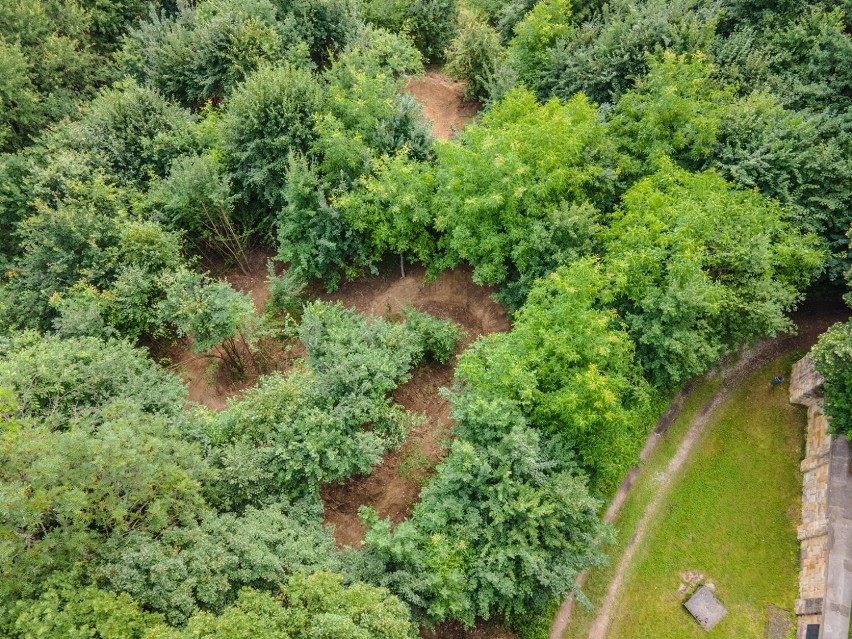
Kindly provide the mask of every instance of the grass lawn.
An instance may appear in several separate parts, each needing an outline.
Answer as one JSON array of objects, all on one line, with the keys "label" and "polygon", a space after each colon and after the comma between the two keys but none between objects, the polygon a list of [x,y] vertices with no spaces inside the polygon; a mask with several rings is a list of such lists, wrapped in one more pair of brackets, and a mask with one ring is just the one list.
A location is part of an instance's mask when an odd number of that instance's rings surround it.
[{"label": "grass lawn", "polygon": [[651,457],[645,462],[639,475],[615,522],[617,533],[617,543],[607,548],[607,553],[611,558],[608,566],[591,572],[585,582],[583,590],[596,608],[589,611],[579,605],[575,605],[569,625],[564,635],[564,639],[581,639],[587,636],[591,625],[595,620],[598,606],[603,599],[628,540],[633,535],[643,512],[657,490],[655,476],[665,468],[674,454],[692,420],[720,387],[719,377],[700,379],[682,407],[679,415],[658,445]]},{"label": "grass lawn", "polygon": [[[658,513],[627,574],[608,637],[612,639],[667,638],[763,638],[767,602],[791,610],[797,594],[798,548],[796,529],[799,518],[801,482],[798,466],[802,453],[805,419],[804,409],[789,405],[787,382],[773,389],[767,381],[776,374],[788,376],[793,357],[782,357],[745,380],[718,410]],[[661,469],[673,453],[690,416],[712,392],[712,381],[704,381],[682,415],[645,469],[618,522],[623,539],[630,536],[654,486],[655,465]],[[683,572],[696,571],[715,583],[717,594],[729,613],[708,636],[682,607],[684,596],[678,592]],[[598,601],[608,582],[605,570],[587,581],[588,592]],[[580,614],[565,636],[572,639],[581,638],[593,615]],[[613,548],[613,563],[618,561],[619,549]]]}]

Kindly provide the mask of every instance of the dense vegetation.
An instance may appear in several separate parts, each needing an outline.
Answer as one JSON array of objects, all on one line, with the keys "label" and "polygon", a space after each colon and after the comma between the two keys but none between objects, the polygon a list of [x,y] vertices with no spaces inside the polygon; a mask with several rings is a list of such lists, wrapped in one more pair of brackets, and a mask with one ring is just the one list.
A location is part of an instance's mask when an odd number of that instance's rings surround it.
[{"label": "dense vegetation", "polygon": [[[852,207],[852,139],[848,120],[852,41],[841,3],[715,1],[419,0],[201,0],[191,3],[33,1],[0,7],[0,419],[0,635],[12,637],[233,637],[412,637],[417,624],[500,616],[531,637],[536,614],[576,588],[575,575],[603,562],[611,532],[599,513],[632,463],[668,394],[726,354],[791,327],[788,316],[812,286],[836,287],[844,278]],[[476,282],[493,285],[515,321],[511,332],[479,339],[459,358],[452,398],[453,441],[409,519],[395,527],[366,508],[364,549],[339,552],[321,523],[320,486],[369,470],[402,442],[417,419],[390,400],[390,393],[425,359],[449,362],[461,334],[456,326],[411,308],[394,317],[364,318],[343,307],[304,299],[305,285],[319,281],[328,289],[396,263],[421,263],[431,275],[467,263]],[[445,62],[485,112],[453,140],[436,141],[405,85],[428,62]],[[255,385],[219,412],[189,406],[181,383],[146,354],[177,339]],[[836,429],[849,427],[849,329],[833,328],[815,352]],[[206,272],[212,266],[248,273],[253,249],[274,252],[268,309],[258,314],[251,297]]]}]

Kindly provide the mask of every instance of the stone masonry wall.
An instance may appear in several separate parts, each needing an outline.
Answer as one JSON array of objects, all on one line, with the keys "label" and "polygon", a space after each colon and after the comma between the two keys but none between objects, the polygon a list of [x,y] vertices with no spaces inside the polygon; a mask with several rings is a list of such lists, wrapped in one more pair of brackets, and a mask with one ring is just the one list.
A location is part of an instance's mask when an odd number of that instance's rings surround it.
[{"label": "stone masonry wall", "polygon": [[825,590],[828,547],[827,496],[829,454],[831,442],[827,429],[827,421],[822,413],[819,391],[823,381],[814,370],[810,358],[805,357],[793,366],[790,387],[791,402],[808,405],[808,424],[805,457],[801,463],[801,469],[803,473],[802,522],[798,530],[798,538],[800,542],[800,560],[799,597],[794,604],[797,616],[797,639],[804,639],[807,624],[820,624]]}]

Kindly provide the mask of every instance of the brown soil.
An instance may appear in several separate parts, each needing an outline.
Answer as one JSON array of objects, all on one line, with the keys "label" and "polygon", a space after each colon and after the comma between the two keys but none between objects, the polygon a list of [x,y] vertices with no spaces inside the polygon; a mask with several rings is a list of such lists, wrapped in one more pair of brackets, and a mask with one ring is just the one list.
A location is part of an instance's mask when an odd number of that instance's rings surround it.
[{"label": "brown soil", "polygon": [[472,119],[476,116],[479,109],[478,103],[468,101],[463,98],[465,84],[459,82],[455,82],[445,75],[433,69],[428,69],[422,79],[415,78],[409,82],[407,92],[423,104],[423,111],[425,115],[433,124],[433,132],[436,137],[442,139],[450,139]]},{"label": "brown soil", "polygon": [[480,622],[470,629],[463,628],[460,624],[453,622],[448,622],[431,629],[421,628],[420,635],[422,639],[517,639],[516,635],[497,624],[492,622]]},{"label": "brown soil", "polygon": [[[425,416],[423,423],[412,431],[400,450],[387,454],[368,476],[355,476],[339,484],[325,486],[321,493],[325,506],[325,523],[334,526],[335,540],[339,546],[360,546],[364,531],[356,514],[361,505],[369,505],[376,509],[380,516],[398,523],[410,515],[412,505],[416,502],[422,485],[430,476],[443,454],[442,442],[448,437],[450,403],[439,394],[439,389],[452,385],[454,366],[453,362],[446,365],[428,364],[415,371],[411,379],[399,387],[393,394],[394,399],[409,411]],[[321,299],[338,301],[365,314],[380,315],[397,312],[405,305],[429,312],[434,316],[453,320],[466,331],[467,336],[457,353],[479,335],[508,330],[509,326],[505,310],[491,299],[492,289],[474,285],[466,268],[443,273],[435,282],[423,284],[423,268],[409,268],[404,279],[394,272],[345,284],[335,293],[318,295]]]}]

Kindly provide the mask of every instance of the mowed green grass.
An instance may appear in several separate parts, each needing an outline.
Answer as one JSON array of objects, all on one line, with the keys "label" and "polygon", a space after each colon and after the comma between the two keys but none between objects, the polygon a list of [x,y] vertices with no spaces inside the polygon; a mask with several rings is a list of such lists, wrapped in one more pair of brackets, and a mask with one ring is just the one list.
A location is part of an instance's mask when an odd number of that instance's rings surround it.
[{"label": "mowed green grass", "polygon": [[720,387],[719,376],[699,380],[684,403],[679,415],[659,442],[653,454],[644,464],[638,477],[615,522],[617,533],[616,543],[606,549],[611,561],[606,567],[590,572],[582,589],[594,606],[590,611],[576,604],[563,639],[585,639],[597,615],[597,608],[605,596],[627,542],[633,534],[646,507],[658,489],[655,478],[669,463],[692,420]]},{"label": "mowed green grass", "polygon": [[[804,409],[788,404],[788,383],[772,388],[768,382],[776,373],[788,376],[793,357],[781,357],[745,380],[718,410],[672,487],[635,556],[617,604],[608,635],[609,639],[763,638],[767,602],[792,610],[798,587],[798,544],[796,535],[801,499],[801,477],[799,471],[806,419]],[[716,592],[729,613],[708,636],[682,606],[684,596],[678,593],[682,573],[697,571],[716,584]],[[645,472],[638,492],[633,494],[621,517],[628,526],[621,534],[629,537],[654,481],[653,472]],[[657,449],[660,466],[680,438],[674,430],[666,448]],[[572,639],[583,637],[584,624],[576,623],[565,636]],[[620,555],[617,548],[612,561],[617,562]]]}]

